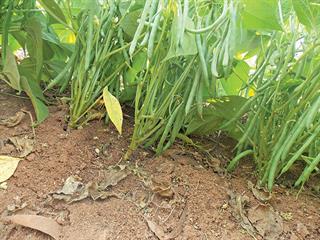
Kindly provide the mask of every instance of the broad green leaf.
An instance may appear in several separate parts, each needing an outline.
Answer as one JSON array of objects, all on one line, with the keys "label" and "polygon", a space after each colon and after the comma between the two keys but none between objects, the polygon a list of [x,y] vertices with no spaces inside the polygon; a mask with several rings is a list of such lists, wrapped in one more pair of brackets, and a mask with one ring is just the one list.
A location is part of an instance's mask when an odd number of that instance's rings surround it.
[{"label": "broad green leaf", "polygon": [[36,73],[37,77],[36,81],[40,83],[40,77],[41,71],[43,64],[43,47],[42,32],[41,25],[38,18],[37,17],[33,17],[29,19],[28,20],[25,26],[26,31],[28,35],[27,36],[27,47],[29,55],[32,60],[36,65]]},{"label": "broad green leaf", "polygon": [[241,16],[244,25],[247,29],[258,30],[282,30],[278,20],[279,19],[278,12],[278,7],[277,0],[243,0],[243,10]]},{"label": "broad green leaf", "polygon": [[124,32],[129,38],[130,39],[126,39],[130,41],[133,39],[136,30],[138,26],[138,20],[141,14],[141,10],[143,9],[141,9],[131,12],[128,14],[126,16],[123,20],[120,25]]},{"label": "broad green leaf", "polygon": [[20,92],[21,90],[20,80],[20,76],[17,65],[16,60],[14,55],[8,47],[6,56],[4,68],[2,73],[8,78],[10,86],[16,90]]},{"label": "broad green leaf", "polygon": [[140,52],[135,56],[133,57],[132,66],[133,67],[130,67],[124,75],[124,80],[130,85],[134,84],[137,82],[136,79],[137,74],[142,71],[145,67],[146,65],[147,57],[146,52]]},{"label": "broad green leaf", "polygon": [[38,124],[42,122],[48,117],[49,113],[47,106],[44,104],[42,100],[38,97],[42,95],[42,92],[39,86],[35,85],[38,84],[34,81],[28,79],[24,76],[22,76],[21,79],[21,84],[24,91],[26,92],[30,99],[33,105],[36,115]]},{"label": "broad green leaf", "polygon": [[21,159],[13,157],[0,155],[0,183],[5,181],[9,179],[14,173]]},{"label": "broad green leaf", "polygon": [[[185,31],[184,34],[183,40],[181,44],[177,44],[178,38],[177,39],[178,33],[178,21],[177,16],[173,21],[171,31],[171,41],[170,48],[166,57],[165,60],[175,57],[191,55],[194,55],[198,53],[195,39],[195,35],[191,33]],[[189,18],[187,18],[186,25],[187,28],[194,29],[195,27],[193,21]]]},{"label": "broad green leaf", "polygon": [[120,25],[123,30],[124,31],[126,40],[131,41],[133,38],[135,33],[138,26],[138,19],[140,18],[145,2],[144,0],[138,0],[134,1],[120,1],[119,6],[119,10],[122,16],[121,23]]},{"label": "broad green leaf", "polygon": [[295,11],[300,22],[304,25],[309,28],[312,28],[314,23],[313,13],[310,5],[309,0],[292,0],[293,7]]},{"label": "broad green leaf", "polygon": [[227,97],[216,98],[211,100],[209,105],[203,108],[203,115],[201,119],[197,114],[195,110],[190,113],[191,120],[187,128],[186,134],[205,135],[212,134],[218,130],[224,130],[228,132],[231,136],[237,139],[240,137],[240,132],[236,125],[229,126],[227,129],[221,129],[221,126],[227,121],[235,117],[239,110],[245,103],[248,99],[238,96],[229,96]]},{"label": "broad green leaf", "polygon": [[122,133],[122,129],[123,115],[122,111],[121,106],[117,98],[115,97],[109,92],[107,87],[105,87],[103,91],[103,98],[106,109],[109,117],[112,122],[113,123],[120,134]]},{"label": "broad green leaf", "polygon": [[[52,24],[51,26],[57,35],[58,35],[61,42],[69,44],[74,44],[76,39],[75,34],[70,30],[66,28],[61,24]],[[59,43],[59,40],[58,41]]]},{"label": "broad green leaf", "polygon": [[67,24],[67,22],[64,14],[63,13],[63,12],[59,6],[56,2],[57,1],[51,0],[38,0],[38,1],[48,13],[50,15],[58,21],[58,22]]},{"label": "broad green leaf", "polygon": [[221,82],[224,89],[227,95],[238,95],[242,87],[248,82],[249,76],[249,72],[250,68],[248,64],[244,61],[240,61],[233,70],[232,74],[230,75],[228,79],[221,79]]}]

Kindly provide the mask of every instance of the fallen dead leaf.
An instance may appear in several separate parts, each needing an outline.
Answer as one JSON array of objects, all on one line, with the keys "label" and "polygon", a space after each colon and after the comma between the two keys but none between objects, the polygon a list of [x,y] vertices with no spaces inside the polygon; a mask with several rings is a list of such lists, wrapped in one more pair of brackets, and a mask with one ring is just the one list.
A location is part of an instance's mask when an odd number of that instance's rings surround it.
[{"label": "fallen dead leaf", "polygon": [[79,191],[83,186],[84,185],[73,176],[71,176],[67,178],[62,189],[59,191],[56,192],[59,194],[71,195]]},{"label": "fallen dead leaf", "polygon": [[2,125],[8,127],[13,127],[17,125],[21,122],[25,115],[25,113],[21,111],[20,111],[18,112],[17,112],[15,116],[10,117],[6,119],[0,119],[0,125]]},{"label": "fallen dead leaf", "polygon": [[248,187],[252,192],[256,199],[262,202],[266,202],[270,200],[272,198],[272,194],[270,192],[261,190],[262,189],[257,189],[257,187],[250,181],[248,181]]},{"label": "fallen dead leaf", "polygon": [[174,194],[173,189],[172,191],[171,186],[165,186],[157,185],[153,184],[151,187],[151,190],[155,193],[164,198],[171,198],[169,199],[173,198]]},{"label": "fallen dead leaf", "polygon": [[99,199],[103,200],[112,197],[120,198],[120,196],[109,189],[106,188],[117,185],[120,181],[127,177],[129,173],[126,169],[126,167],[120,166],[111,166],[106,172],[103,180],[99,183],[95,182],[88,182],[86,185],[76,179],[74,176],[71,176],[66,180],[62,189],[52,194],[53,199],[67,201],[65,202],[70,203],[82,200],[90,196],[94,201]]},{"label": "fallen dead leaf", "polygon": [[34,141],[31,139],[24,137],[12,137],[8,139],[15,147],[20,154],[19,157],[25,157],[30,154],[33,150],[34,146]]},{"label": "fallen dead leaf", "polygon": [[26,227],[34,229],[49,235],[55,239],[59,239],[59,238],[61,234],[61,228],[58,224],[57,222],[52,219],[46,217],[35,215],[14,215],[12,216],[4,217],[4,220],[7,221]]},{"label": "fallen dead leaf", "polygon": [[0,154],[0,183],[5,181],[11,177],[14,173],[21,159],[19,158],[12,157],[8,156],[1,156]]},{"label": "fallen dead leaf", "polygon": [[82,200],[88,197],[89,195],[88,191],[85,185],[77,180],[74,176],[69,176],[66,180],[61,190],[59,190],[55,193],[51,194],[53,198],[59,200],[63,200],[69,203]]},{"label": "fallen dead leaf", "polygon": [[279,239],[279,237],[283,231],[283,225],[282,218],[275,212],[271,206],[265,205],[258,205],[248,210],[248,218],[255,228],[263,238],[264,239],[268,240],[272,240]]},{"label": "fallen dead leaf", "polygon": [[166,235],[162,227],[154,222],[154,221],[147,219],[146,220],[146,221],[150,230],[161,240],[162,240],[166,239]]},{"label": "fallen dead leaf", "polygon": [[248,197],[240,195],[241,194],[236,194],[230,191],[228,194],[230,198],[229,203],[230,205],[233,209],[233,215],[237,220],[240,224],[242,228],[246,230],[249,235],[256,239],[255,234],[256,236],[257,232],[255,228],[252,225],[248,218],[245,214],[244,207],[245,205],[248,201]]},{"label": "fallen dead leaf", "polygon": [[186,220],[186,209],[184,209],[182,213],[178,223],[176,227],[169,233],[165,233],[165,232],[162,227],[153,221],[149,219],[145,218],[146,221],[150,230],[161,240],[169,240],[174,239],[180,235],[182,235],[181,234],[183,230],[184,224]]},{"label": "fallen dead leaf", "polygon": [[101,190],[103,190],[111,186],[114,186],[118,184],[118,182],[119,182],[124,179],[129,175],[129,172],[127,171],[125,166],[121,165],[119,166],[112,166],[107,170],[106,171],[104,175],[104,180],[102,180],[99,184],[100,191]]}]

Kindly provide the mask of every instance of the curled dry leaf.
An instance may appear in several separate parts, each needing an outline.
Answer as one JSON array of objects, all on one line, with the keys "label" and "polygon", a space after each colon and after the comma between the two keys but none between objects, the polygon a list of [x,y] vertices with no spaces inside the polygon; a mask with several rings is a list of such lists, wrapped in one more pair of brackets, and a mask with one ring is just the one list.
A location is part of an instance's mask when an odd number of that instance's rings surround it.
[{"label": "curled dry leaf", "polygon": [[111,186],[114,186],[118,184],[119,182],[127,177],[129,173],[126,169],[126,167],[122,165],[118,166],[113,166],[109,167],[109,169],[105,171],[104,178],[99,184],[99,188],[102,190],[103,190]]},{"label": "curled dry leaf", "polygon": [[21,225],[25,227],[31,228],[39,231],[51,236],[52,237],[57,240],[60,237],[61,233],[61,228],[58,224],[57,222],[52,219],[41,216],[33,215],[12,215],[14,216],[5,217],[4,219],[5,221],[9,221],[15,224]]},{"label": "curled dry leaf", "polygon": [[283,222],[281,217],[275,212],[271,206],[265,205],[258,205],[248,210],[248,218],[258,232],[263,238],[264,239],[268,240],[272,240],[279,239],[279,238],[283,231]]},{"label": "curled dry leaf", "polygon": [[272,194],[270,192],[259,189],[257,189],[257,187],[250,181],[248,181],[248,187],[252,192],[256,199],[262,202],[266,202],[270,200],[272,198]]},{"label": "curled dry leaf", "polygon": [[183,230],[184,224],[186,220],[186,209],[184,209],[179,220],[179,221],[175,227],[170,233],[166,233],[160,225],[149,219],[145,218],[146,221],[150,230],[161,240],[169,240],[174,239],[180,235],[182,235],[181,234]]},{"label": "curled dry leaf", "polygon": [[0,125],[2,125],[8,127],[13,127],[17,125],[21,122],[25,115],[25,113],[21,111],[20,111],[18,112],[17,112],[15,116],[10,117],[6,119],[0,119]]},{"label": "curled dry leaf", "polygon": [[12,157],[8,156],[1,156],[0,154],[0,183],[5,181],[11,177],[14,173],[21,159],[19,158]]},{"label": "curled dry leaf", "polygon": [[30,154],[33,150],[34,146],[34,141],[31,139],[24,137],[12,137],[8,139],[15,147],[20,154],[19,157],[25,157]]},{"label": "curled dry leaf", "polygon": [[257,232],[251,223],[248,218],[245,214],[244,207],[245,205],[248,201],[248,197],[240,195],[241,194],[236,194],[230,191],[228,194],[230,198],[229,203],[233,210],[232,214],[240,224],[242,228],[246,230],[250,236],[251,235],[255,240],[256,238],[255,236]]},{"label": "curled dry leaf", "polygon": [[151,190],[160,196],[164,198],[171,198],[169,199],[173,198],[174,194],[173,189],[172,191],[171,186],[167,186],[157,185],[153,184],[151,187]]},{"label": "curled dry leaf", "polygon": [[112,197],[120,198],[119,195],[109,190],[106,190],[108,187],[117,185],[119,182],[128,176],[128,172],[125,167],[119,166],[111,166],[106,172],[103,180],[99,183],[95,182],[88,182],[86,185],[76,179],[74,176],[71,176],[66,180],[62,189],[52,194],[52,197],[57,200],[63,200],[70,203],[82,200],[88,197],[90,197],[94,200],[102,199],[100,200],[106,199]]}]

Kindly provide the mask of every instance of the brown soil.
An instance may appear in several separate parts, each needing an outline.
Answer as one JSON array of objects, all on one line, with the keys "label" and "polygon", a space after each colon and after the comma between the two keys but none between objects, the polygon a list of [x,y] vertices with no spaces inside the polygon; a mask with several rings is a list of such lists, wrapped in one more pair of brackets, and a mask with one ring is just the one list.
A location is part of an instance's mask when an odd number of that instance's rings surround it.
[{"label": "brown soil", "polygon": [[[231,202],[230,197],[235,196],[247,202],[242,208],[245,218],[251,214],[258,214],[258,210],[251,211],[262,206],[272,207],[272,215],[281,216],[278,222],[268,222],[269,231],[280,228],[282,233],[277,238],[266,232],[264,238],[256,234],[257,239],[320,239],[320,198],[312,195],[308,190],[303,191],[297,199],[297,190],[277,186],[270,201],[263,203],[256,198],[248,187],[247,180],[255,181],[254,168],[249,164],[241,165],[232,176],[217,172],[219,164],[225,164],[232,155],[232,145],[229,140],[223,137],[215,137],[210,143],[212,147],[213,162],[193,149],[180,143],[176,144],[162,156],[156,158],[151,151],[139,149],[128,163],[121,160],[129,143],[132,121],[128,115],[125,119],[124,134],[119,137],[112,125],[105,126],[102,122],[94,121],[82,129],[76,130],[68,130],[65,123],[66,109],[63,105],[50,107],[50,117],[35,129],[36,134],[34,151],[22,160],[14,174],[8,181],[8,190],[0,190],[0,216],[19,214],[35,214],[55,219],[62,227],[62,239],[72,240],[115,239],[167,239],[174,238],[179,240],[188,239],[251,239],[246,229],[244,220]],[[120,163],[131,167],[131,174],[111,189],[121,197],[113,197],[103,200],[93,200],[89,198],[70,204],[60,201],[50,201],[49,194],[60,190],[68,176],[76,176],[84,183],[97,180],[108,166]],[[16,240],[25,239],[51,239],[50,237],[38,231],[16,225],[0,222],[0,239]],[[0,117],[4,118],[12,116],[21,109],[32,111],[29,100],[5,95],[3,89],[0,93]],[[12,128],[0,126],[0,141],[13,136],[33,136],[29,117],[26,115],[20,124]],[[169,189],[167,196],[150,187],[144,182],[151,180]],[[15,148],[6,143],[0,150],[0,155],[16,155]],[[261,235],[259,222],[251,222]],[[156,224],[156,230],[150,226],[150,220]]]}]

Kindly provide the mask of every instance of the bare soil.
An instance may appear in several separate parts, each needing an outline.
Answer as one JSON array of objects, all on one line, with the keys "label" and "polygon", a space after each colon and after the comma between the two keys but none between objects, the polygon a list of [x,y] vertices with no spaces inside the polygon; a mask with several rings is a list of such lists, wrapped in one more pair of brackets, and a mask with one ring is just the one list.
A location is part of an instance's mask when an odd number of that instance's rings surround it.
[{"label": "bare soil", "polygon": [[[162,156],[156,157],[151,150],[139,149],[128,163],[122,160],[128,146],[132,129],[132,119],[129,115],[125,117],[123,135],[119,136],[113,126],[105,124],[101,121],[93,121],[81,129],[67,130],[65,119],[68,110],[65,105],[50,106],[50,117],[35,128],[35,145],[33,151],[21,161],[15,173],[7,182],[8,190],[0,190],[0,217],[18,214],[35,214],[55,219],[62,227],[61,240],[128,239],[241,239],[254,239],[249,233],[252,226],[257,239],[320,239],[320,198],[307,189],[303,191],[297,196],[299,190],[276,186],[271,199],[265,202],[254,194],[248,186],[248,180],[256,181],[254,168],[250,162],[242,164],[232,176],[224,173],[223,167],[232,156],[233,142],[222,136],[214,136],[208,143],[211,147],[212,159],[190,147],[178,142]],[[104,200],[93,200],[89,198],[69,204],[63,201],[51,200],[50,195],[62,187],[68,177],[73,176],[85,183],[99,180],[106,168],[118,164],[131,167],[130,174],[110,189],[119,197],[110,197]],[[16,149],[6,140],[10,137],[16,136],[33,138],[30,119],[27,114],[20,124],[11,128],[0,126],[0,155],[16,156]],[[52,239],[47,235],[32,229],[0,221],[0,239],[8,240],[33,239]],[[7,95],[10,91],[0,87],[0,118],[6,118],[14,115],[22,109],[32,112],[32,107],[29,100]],[[159,190],[148,185],[147,181],[156,183]]]}]

